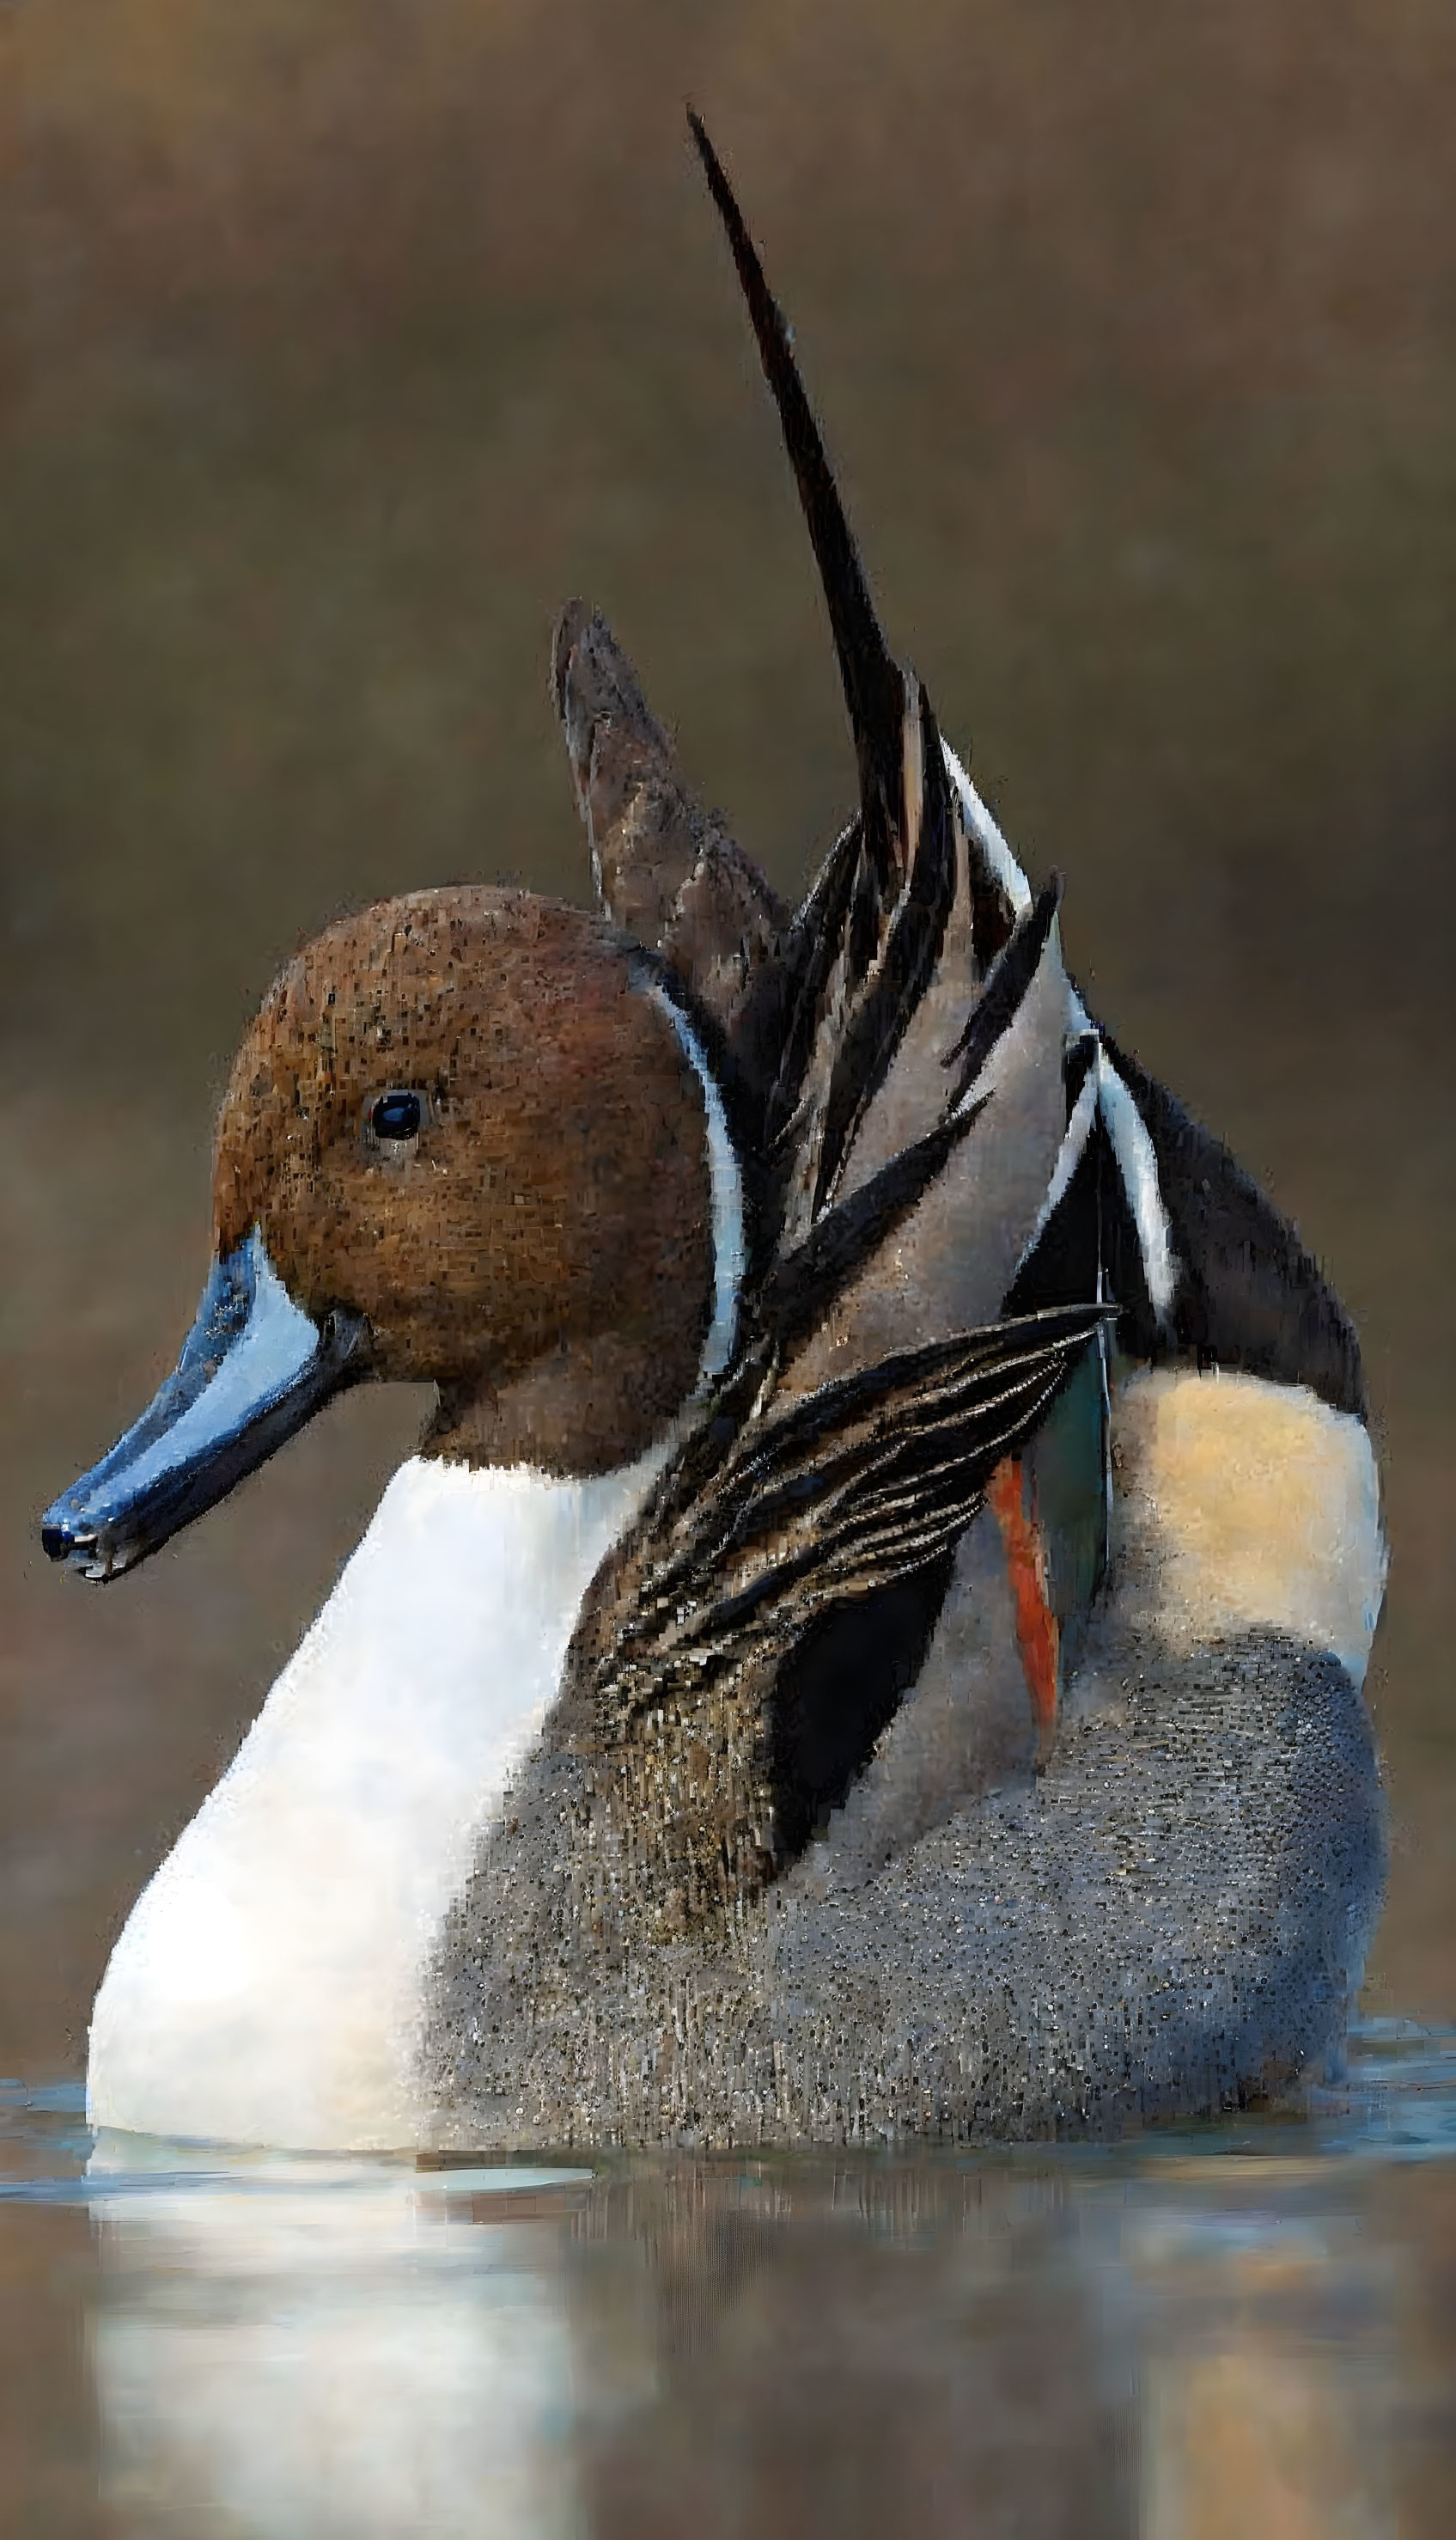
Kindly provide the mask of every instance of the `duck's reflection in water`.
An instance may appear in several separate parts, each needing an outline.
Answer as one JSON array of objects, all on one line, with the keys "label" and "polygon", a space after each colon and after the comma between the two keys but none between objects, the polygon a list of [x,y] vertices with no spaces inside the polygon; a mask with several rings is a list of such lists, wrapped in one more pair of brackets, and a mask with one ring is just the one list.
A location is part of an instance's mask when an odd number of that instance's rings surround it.
[{"label": "duck's reflection in water", "polygon": [[571,2464],[575,2378],[564,2290],[564,2211],[573,2183],[504,2175],[492,2203],[502,2219],[477,2226],[473,2202],[443,2194],[411,2167],[317,2160],[237,2162],[226,2174],[178,2171],[174,2147],[155,2186],[135,2173],[136,2140],[109,2139],[92,2165],[103,2273],[91,2343],[102,2429],[104,2498],[126,2532],[214,2530],[231,2535],[495,2535],[547,2540],[582,2528]]},{"label": "duck's reflection in water", "polygon": [[835,2160],[624,2164],[601,2173],[430,2170],[358,2162],[240,2162],[222,2173],[138,2175],[131,2143],[100,2149],[93,2195],[104,2265],[92,2335],[107,2505],[122,2533],[330,2536],[591,2534],[593,2540],[841,2535],[1075,2535],[1196,2540],[1252,2529],[1366,2540],[1387,2531],[1384,2352],[1393,2299],[1383,2262],[1302,2163],[1199,2159],[1148,2164]]}]

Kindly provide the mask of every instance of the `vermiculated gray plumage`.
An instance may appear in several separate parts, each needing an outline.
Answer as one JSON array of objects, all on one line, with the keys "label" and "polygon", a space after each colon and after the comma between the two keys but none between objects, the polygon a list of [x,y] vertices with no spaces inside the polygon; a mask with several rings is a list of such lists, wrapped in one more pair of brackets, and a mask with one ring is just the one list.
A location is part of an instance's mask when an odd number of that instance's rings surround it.
[{"label": "vermiculated gray plumage", "polygon": [[1077,1703],[1047,1771],[971,1801],[859,1885],[833,1877],[829,1846],[819,1845],[711,1948],[619,1942],[631,1920],[633,1863],[620,1860],[623,1915],[605,1951],[572,1919],[571,1767],[552,1757],[531,1768],[513,1812],[514,1834],[489,1851],[451,1937],[431,2054],[444,2141],[472,2146],[672,2141],[708,2145],[1112,2132],[1140,2120],[1210,2111],[1318,2074],[1339,2045],[1384,1877],[1383,1805],[1361,1696],[1336,1660],[1277,1635],[1247,1634],[1188,1656],[1100,1629],[1087,1653]]}]

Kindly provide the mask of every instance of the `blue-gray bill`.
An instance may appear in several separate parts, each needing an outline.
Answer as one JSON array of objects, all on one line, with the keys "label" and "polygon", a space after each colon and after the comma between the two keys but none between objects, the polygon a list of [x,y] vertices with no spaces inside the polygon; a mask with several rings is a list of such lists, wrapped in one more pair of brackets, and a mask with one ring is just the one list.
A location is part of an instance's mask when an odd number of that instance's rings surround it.
[{"label": "blue-gray bill", "polygon": [[219,1501],[308,1420],[330,1396],[367,1374],[368,1328],[361,1317],[334,1311],[317,1324],[287,1296],[256,1231],[228,1257],[214,1264],[177,1366],[142,1416],[110,1450],[46,1511],[40,1524],[43,1550],[92,1581],[105,1581],[128,1570]]}]

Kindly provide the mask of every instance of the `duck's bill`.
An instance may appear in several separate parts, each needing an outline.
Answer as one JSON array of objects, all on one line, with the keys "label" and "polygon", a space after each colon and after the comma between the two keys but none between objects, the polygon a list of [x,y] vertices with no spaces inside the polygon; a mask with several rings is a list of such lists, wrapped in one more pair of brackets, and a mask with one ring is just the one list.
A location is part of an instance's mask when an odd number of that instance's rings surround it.
[{"label": "duck's bill", "polygon": [[362,1318],[333,1311],[320,1326],[291,1301],[256,1232],[231,1255],[215,1263],[178,1364],[146,1412],[104,1457],[55,1502],[40,1521],[46,1555],[97,1581],[106,1581],[135,1565],[216,1503],[300,1428],[331,1396],[367,1373],[368,1328]]}]

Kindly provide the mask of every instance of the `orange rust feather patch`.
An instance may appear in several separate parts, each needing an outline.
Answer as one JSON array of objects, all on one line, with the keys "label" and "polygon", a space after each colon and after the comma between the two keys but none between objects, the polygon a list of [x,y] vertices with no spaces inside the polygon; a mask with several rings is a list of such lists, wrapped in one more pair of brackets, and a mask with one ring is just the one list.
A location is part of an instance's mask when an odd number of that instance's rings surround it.
[{"label": "orange rust feather patch", "polygon": [[1001,1532],[1014,1605],[1017,1641],[1036,1731],[1038,1768],[1048,1757],[1056,1726],[1060,1645],[1059,1624],[1048,1600],[1045,1556],[1034,1511],[1027,1513],[1021,1458],[1011,1455],[999,1464],[987,1489],[987,1500],[996,1517]]}]

